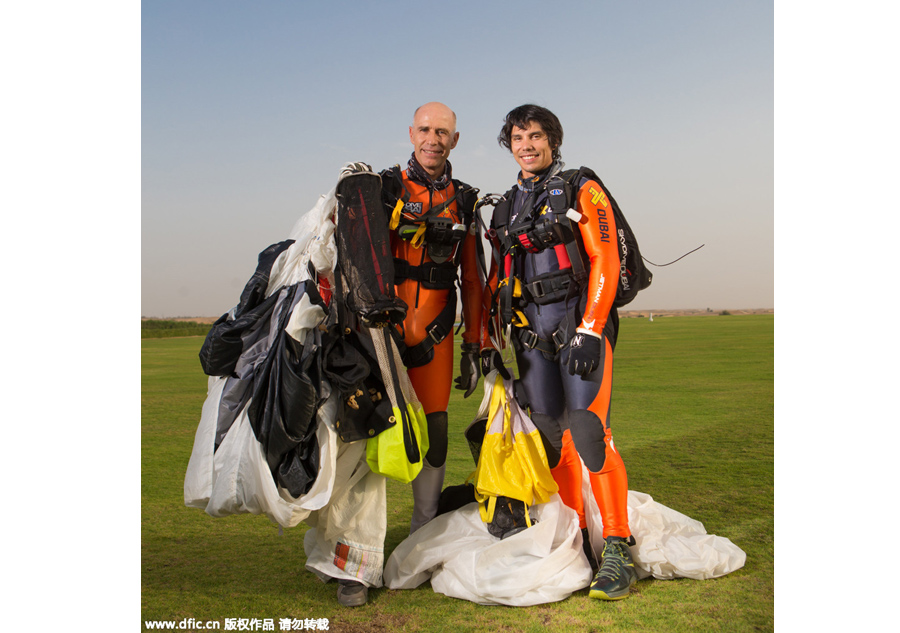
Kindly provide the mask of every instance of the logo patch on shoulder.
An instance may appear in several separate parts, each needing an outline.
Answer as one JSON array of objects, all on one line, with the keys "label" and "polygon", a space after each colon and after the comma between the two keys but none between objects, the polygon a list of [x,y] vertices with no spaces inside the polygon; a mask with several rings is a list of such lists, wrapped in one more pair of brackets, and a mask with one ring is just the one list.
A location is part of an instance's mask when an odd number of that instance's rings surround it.
[{"label": "logo patch on shoulder", "polygon": [[590,187],[589,192],[592,196],[591,202],[595,205],[599,204],[604,208],[608,208],[608,201],[606,196],[602,190],[598,191],[595,187]]}]

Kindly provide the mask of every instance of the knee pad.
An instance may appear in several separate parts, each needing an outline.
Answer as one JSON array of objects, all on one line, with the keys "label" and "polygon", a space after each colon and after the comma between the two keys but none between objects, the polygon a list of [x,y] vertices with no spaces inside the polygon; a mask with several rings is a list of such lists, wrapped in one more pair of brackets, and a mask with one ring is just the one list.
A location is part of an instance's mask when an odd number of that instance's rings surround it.
[{"label": "knee pad", "polygon": [[446,460],[448,449],[448,416],[447,412],[434,412],[426,415],[429,438],[429,449],[426,454],[425,459],[430,466],[437,468],[443,466]]},{"label": "knee pad", "polygon": [[605,440],[605,429],[599,417],[589,410],[577,410],[569,412],[569,424],[573,440],[578,452],[590,472],[598,472],[604,467],[606,447]]},{"label": "knee pad", "polygon": [[557,466],[560,460],[562,448],[562,432],[558,423],[555,419],[548,415],[540,413],[532,413],[531,418],[540,433],[550,468]]}]

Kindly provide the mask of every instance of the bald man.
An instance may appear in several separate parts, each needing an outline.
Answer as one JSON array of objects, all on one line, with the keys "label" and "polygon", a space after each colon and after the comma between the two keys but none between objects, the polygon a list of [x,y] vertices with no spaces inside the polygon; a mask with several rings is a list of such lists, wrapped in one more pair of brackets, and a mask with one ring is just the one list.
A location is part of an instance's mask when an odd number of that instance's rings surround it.
[{"label": "bald man", "polygon": [[382,172],[385,206],[390,215],[391,245],[395,263],[396,294],[409,306],[402,331],[405,348],[404,358],[412,384],[427,416],[430,445],[422,471],[413,483],[414,504],[411,533],[435,517],[444,477],[448,438],[447,410],[453,370],[453,326],[456,314],[456,284],[460,284],[464,330],[460,374],[456,382],[467,398],[474,390],[479,376],[478,355],[483,281],[478,262],[478,237],[473,210],[478,190],[453,178],[449,156],[459,140],[454,111],[442,103],[433,102],[420,106],[415,112],[408,134],[414,150],[404,171],[398,166]]},{"label": "bald man", "polygon": [[[431,102],[417,108],[408,132],[413,151],[405,170],[398,165],[381,173],[384,203],[390,230],[396,294],[409,306],[402,327],[395,332],[413,387],[427,416],[429,446],[421,472],[412,483],[414,502],[410,533],[436,516],[446,465],[448,438],[447,408],[453,372],[453,328],[457,310],[457,283],[461,290],[464,331],[460,375],[455,381],[467,398],[474,391],[480,374],[478,357],[480,334],[483,277],[478,261],[480,241],[473,215],[477,190],[453,178],[448,157],[459,141],[455,114],[444,104]],[[369,587],[381,587],[386,527],[386,502],[384,478],[358,466],[358,459],[365,460],[363,442],[339,443],[337,469],[347,485],[329,501],[329,507],[311,515],[307,521],[313,528],[306,535],[307,567],[323,579],[338,579],[338,603],[349,607],[366,605]]]}]

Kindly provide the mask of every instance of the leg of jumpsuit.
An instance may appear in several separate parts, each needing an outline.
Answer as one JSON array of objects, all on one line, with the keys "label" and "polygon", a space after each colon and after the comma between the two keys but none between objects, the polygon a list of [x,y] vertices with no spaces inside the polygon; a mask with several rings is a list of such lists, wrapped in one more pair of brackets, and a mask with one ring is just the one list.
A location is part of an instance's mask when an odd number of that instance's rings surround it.
[{"label": "leg of jumpsuit", "polygon": [[559,463],[551,469],[551,473],[559,488],[559,494],[564,504],[576,511],[579,519],[579,525],[582,529],[587,526],[584,509],[582,490],[583,473],[581,462],[573,441],[570,430],[566,429],[562,435],[562,445]]},{"label": "leg of jumpsuit", "polygon": [[[582,466],[569,430],[563,428],[566,415],[562,374],[556,361],[547,359],[539,350],[519,346],[516,355],[520,379],[531,413],[532,420],[542,433],[552,475],[559,488],[560,497],[564,504],[576,511],[581,528],[586,527],[582,489]],[[530,304],[524,309],[527,319],[538,335],[547,340],[551,338],[552,334],[577,306],[577,299],[573,298],[567,303],[561,302],[550,305],[540,306]],[[527,274],[534,275],[541,271],[529,270]]]},{"label": "leg of jumpsuit", "polygon": [[526,401],[519,404],[529,408],[532,420],[541,433],[552,476],[559,487],[559,494],[564,504],[576,511],[581,527],[585,526],[583,503],[581,490],[582,480],[581,462],[575,450],[570,431],[561,429],[565,413],[561,377],[555,362],[545,359],[540,351],[521,348],[516,352],[520,386]]},{"label": "leg of jumpsuit", "polygon": [[568,376],[565,366],[561,364],[560,368],[567,376],[564,380],[569,411],[569,419],[574,443],[589,472],[592,493],[598,504],[603,522],[603,537],[618,536],[627,538],[631,535],[627,516],[627,475],[623,460],[615,448],[609,423],[610,401],[612,385],[613,353],[608,336],[604,333],[601,363],[599,367],[584,379],[578,376]]},{"label": "leg of jumpsuit", "polygon": [[447,409],[452,376],[453,346],[453,338],[451,334],[434,348],[434,358],[426,365],[408,370],[409,377],[426,414],[428,424],[429,446],[421,471],[412,484],[414,504],[410,530],[411,534],[436,516],[445,474],[448,442],[448,420]]},{"label": "leg of jumpsuit", "polygon": [[[568,376],[561,373],[556,360],[549,360],[538,350],[519,347],[516,354],[521,384],[527,397],[532,419],[543,435],[551,473],[559,488],[560,497],[564,504],[576,511],[581,529],[586,527],[582,487],[582,466],[570,431],[563,428],[566,415],[563,382]],[[573,298],[568,302],[542,306],[530,304],[525,308],[527,318],[542,339],[550,339],[552,334],[577,306],[577,299]],[[529,271],[535,275],[538,271]]]}]

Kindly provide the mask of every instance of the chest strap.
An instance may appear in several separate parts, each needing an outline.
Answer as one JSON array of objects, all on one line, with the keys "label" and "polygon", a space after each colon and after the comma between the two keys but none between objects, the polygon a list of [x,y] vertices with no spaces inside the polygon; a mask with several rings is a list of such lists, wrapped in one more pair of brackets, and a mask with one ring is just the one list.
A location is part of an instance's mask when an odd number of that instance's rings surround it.
[{"label": "chest strap", "polygon": [[545,305],[566,299],[577,294],[579,286],[571,269],[566,269],[540,275],[523,284],[523,296],[526,302],[532,302],[538,305]]}]

